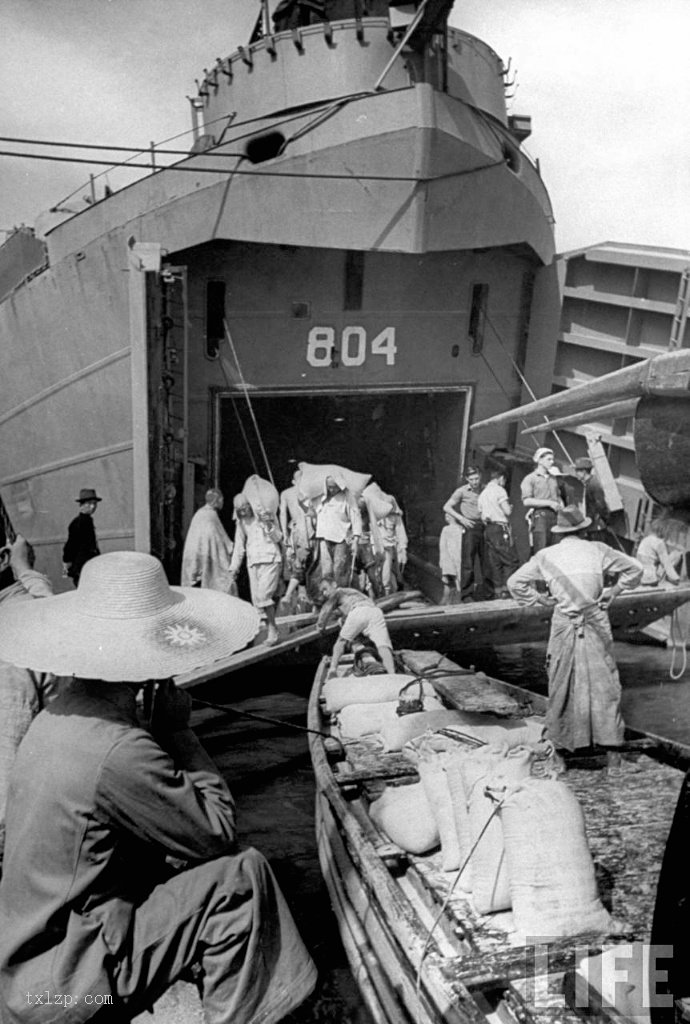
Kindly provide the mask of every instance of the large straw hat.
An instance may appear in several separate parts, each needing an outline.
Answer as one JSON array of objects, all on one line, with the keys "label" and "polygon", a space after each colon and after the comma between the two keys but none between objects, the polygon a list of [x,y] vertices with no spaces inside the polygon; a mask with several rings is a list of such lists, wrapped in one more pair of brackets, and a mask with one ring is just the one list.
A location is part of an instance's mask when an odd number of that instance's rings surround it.
[{"label": "large straw hat", "polygon": [[590,526],[592,521],[590,517],[585,516],[579,506],[575,505],[570,505],[559,510],[557,514],[557,523],[551,528],[551,532],[561,534],[582,530]]},{"label": "large straw hat", "polygon": [[163,679],[214,663],[247,645],[259,630],[259,615],[249,603],[214,590],[169,586],[161,563],[150,554],[122,551],[101,555],[85,563],[77,591],[5,606],[0,614],[0,658],[27,669],[108,681],[138,682],[150,679]]}]

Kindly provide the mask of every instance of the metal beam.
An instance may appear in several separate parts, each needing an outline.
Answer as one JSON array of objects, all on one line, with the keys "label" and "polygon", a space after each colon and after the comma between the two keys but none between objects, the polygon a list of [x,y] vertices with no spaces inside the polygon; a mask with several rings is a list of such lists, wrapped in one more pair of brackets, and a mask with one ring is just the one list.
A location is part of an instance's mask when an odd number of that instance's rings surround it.
[{"label": "metal beam", "polygon": [[646,360],[587,382],[563,392],[546,397],[473,424],[471,430],[517,421],[533,415],[561,416],[595,409],[604,404],[650,395],[672,397],[681,395],[690,399],[690,350],[685,349]]},{"label": "metal beam", "polygon": [[546,423],[542,423],[523,429],[521,433],[529,435],[598,421],[606,419],[614,419],[633,415],[637,407],[638,399],[634,398],[612,403],[592,409],[551,420]]}]

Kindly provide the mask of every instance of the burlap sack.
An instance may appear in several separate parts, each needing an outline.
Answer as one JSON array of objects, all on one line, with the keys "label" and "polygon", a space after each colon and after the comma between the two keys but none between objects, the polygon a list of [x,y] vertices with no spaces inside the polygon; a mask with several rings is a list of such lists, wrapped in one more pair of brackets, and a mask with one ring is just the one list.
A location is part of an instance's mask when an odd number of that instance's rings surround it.
[{"label": "burlap sack", "polygon": [[422,854],[438,846],[439,842],[439,832],[423,786],[421,782],[397,787],[387,787],[381,797],[370,805],[370,816],[379,829],[405,851],[416,854]]},{"label": "burlap sack", "polygon": [[441,845],[442,867],[443,871],[457,871],[460,865],[460,850],[456,828],[452,799],[445,768],[446,759],[450,756],[446,753],[436,753],[422,757],[418,764],[419,775],[437,825]]},{"label": "burlap sack", "polygon": [[[398,698],[401,689],[414,680],[412,675],[396,674],[388,674],[360,678],[352,676],[328,679],[322,689],[324,708],[327,713],[334,713],[351,704],[376,703],[390,701]],[[433,695],[435,691],[431,683],[423,682],[422,687],[424,695]],[[420,688],[414,685],[408,692],[416,697]]]},{"label": "burlap sack", "polygon": [[382,519],[391,513],[397,504],[392,496],[385,493],[376,482],[371,482],[363,489],[362,496],[367,504],[369,510],[370,518],[376,520]]},{"label": "burlap sack", "polygon": [[364,474],[333,464],[318,465],[301,462],[298,464],[300,473],[296,483],[298,494],[303,499],[312,500],[322,495],[325,490],[325,481],[327,476],[332,476],[341,488],[348,491],[353,498],[357,498],[362,492],[371,478],[371,474]]},{"label": "burlap sack", "polygon": [[279,493],[272,483],[256,475],[252,475],[245,482],[243,486],[243,493],[251,506],[254,514],[258,516],[263,511],[276,515],[279,507]]},{"label": "burlap sack", "polygon": [[488,785],[500,796],[505,788],[529,777],[532,753],[527,747],[509,748],[503,744],[483,747],[469,754],[462,763],[463,781],[468,801],[471,848],[475,846],[470,859],[472,900],[477,913],[484,914],[510,909],[511,896],[501,819],[495,812],[496,801],[485,793]]},{"label": "burlap sack", "polygon": [[385,751],[399,751],[409,741],[421,735],[428,730],[432,731],[452,726],[462,727],[463,717],[461,713],[453,710],[440,710],[408,714],[385,726],[377,735]]},{"label": "burlap sack", "polygon": [[564,782],[530,777],[509,793],[499,813],[503,829],[515,928],[520,936],[544,938],[575,935],[587,931],[609,931],[612,921],[599,899],[593,864],[586,837],[583,813],[575,795]]},{"label": "burlap sack", "polygon": [[469,712],[460,712],[463,716],[463,724],[457,727],[459,731],[490,744],[497,744],[506,743],[509,748],[527,745],[533,745],[539,742],[544,738],[545,730],[545,721],[542,717],[518,718],[506,718],[488,714]]},{"label": "burlap sack", "polygon": [[[337,713],[335,725],[342,740],[356,739],[366,735],[376,734],[396,723],[399,717],[397,714],[398,700],[384,702],[357,704],[349,704]],[[423,697],[425,711],[441,710],[443,706],[440,700],[434,693]]]}]

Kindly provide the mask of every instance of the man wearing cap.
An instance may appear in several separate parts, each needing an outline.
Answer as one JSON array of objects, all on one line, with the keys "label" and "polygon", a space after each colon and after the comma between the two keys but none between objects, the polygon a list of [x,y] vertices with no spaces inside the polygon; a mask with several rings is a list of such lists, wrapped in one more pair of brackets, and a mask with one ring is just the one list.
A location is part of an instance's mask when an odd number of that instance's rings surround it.
[{"label": "man wearing cap", "polygon": [[527,509],[527,518],[530,525],[531,545],[533,554],[554,543],[555,539],[551,535],[558,510],[563,507],[557,479],[549,472],[554,463],[553,449],[542,447],[537,449],[533,457],[535,469],[523,478],[521,485],[521,494],[523,506]]},{"label": "man wearing cap", "polygon": [[[0,1018],[4,1024],[81,1024],[106,1007],[100,1019],[131,1020],[152,1004],[183,972],[194,970],[208,1024],[277,1024],[309,995],[315,983],[315,970],[267,861],[254,849],[238,850],[234,803],[226,784],[189,727],[190,697],[172,683],[172,675],[208,665],[245,646],[257,634],[259,614],[247,602],[209,589],[169,587],[160,562],[148,554],[122,551],[99,556],[86,564],[77,590],[10,608],[0,618],[0,657],[20,666],[74,678],[33,721],[19,749],[10,784],[4,868],[0,888]],[[150,720],[142,724],[137,712],[136,691],[158,679]]]},{"label": "man wearing cap", "polygon": [[592,521],[592,525],[588,533],[588,539],[605,542],[608,532],[608,523],[611,513],[607,503],[603,487],[593,472],[593,464],[591,459],[587,457],[578,457],[573,464],[573,470],[584,489],[584,505],[585,513]]},{"label": "man wearing cap", "polygon": [[[609,768],[615,773],[622,769],[620,747],[623,741],[624,725],[621,713],[621,688],[613,651],[613,642],[607,609],[612,599],[625,589],[633,589],[641,580],[643,568],[637,560],[602,543],[587,541],[585,534],[591,522],[576,504],[560,509],[552,533],[561,538],[559,543],[538,552],[508,579],[507,586],[512,596],[523,605],[543,604],[554,606],[547,652],[548,691],[549,699],[546,720],[548,735],[557,749],[573,750],[594,745],[609,748]],[[615,585],[604,587],[605,574],[617,577]],[[546,584],[548,596],[537,590],[539,583]]]},{"label": "man wearing cap", "polygon": [[85,563],[100,554],[92,518],[101,499],[93,488],[82,488],[76,500],[79,506],[79,514],[70,523],[68,529],[68,538],[63,548],[63,566],[64,574],[70,577],[76,587],[79,582],[80,573]]},{"label": "man wearing cap", "polygon": [[461,601],[466,603],[475,600],[477,587],[477,566],[481,569],[484,557],[484,531],[478,505],[478,500],[481,487],[481,477],[477,467],[469,466],[465,475],[466,483],[457,488],[443,506],[444,514],[452,518],[463,529],[458,538],[461,544],[460,557],[461,564],[460,595]]},{"label": "man wearing cap", "polygon": [[504,467],[497,467],[491,471],[489,482],[479,494],[478,505],[484,528],[485,573],[488,589],[492,597],[504,598],[509,596],[506,586],[506,580],[519,565],[520,561],[514,544],[510,522],[512,507],[506,489],[507,475]]}]

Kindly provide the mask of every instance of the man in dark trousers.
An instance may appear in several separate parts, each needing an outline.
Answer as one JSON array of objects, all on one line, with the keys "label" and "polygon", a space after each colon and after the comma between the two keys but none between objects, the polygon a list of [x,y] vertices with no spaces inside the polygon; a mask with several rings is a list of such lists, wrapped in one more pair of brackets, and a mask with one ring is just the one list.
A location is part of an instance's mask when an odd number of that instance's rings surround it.
[{"label": "man in dark trousers", "polygon": [[64,573],[71,578],[76,588],[79,582],[80,573],[85,563],[100,554],[92,518],[101,499],[93,488],[82,488],[76,501],[79,505],[79,513],[68,526],[68,538],[63,548],[63,565]]},{"label": "man in dark trousers", "polygon": [[[190,697],[172,683],[172,675],[210,664],[247,645],[259,629],[259,614],[246,602],[209,589],[170,587],[160,562],[149,554],[118,550],[89,561],[77,590],[8,608],[0,619],[0,657],[25,667],[72,677],[54,701],[34,719],[20,746],[9,787],[5,856],[0,891],[0,1018],[4,1024],[81,1024],[100,1012],[100,1020],[129,1021],[146,1009],[182,974],[194,969],[207,1024],[277,1024],[309,995],[316,981],[315,969],[268,863],[256,849],[238,847],[234,801],[224,781],[189,726]],[[137,691],[157,680],[151,717],[143,722],[137,710]]]},{"label": "man in dark trousers", "polygon": [[465,477],[466,483],[457,488],[443,506],[443,514],[450,517],[462,527],[461,552],[461,569],[460,594],[462,603],[473,601],[478,595],[478,578],[484,559],[484,536],[483,525],[478,506],[478,499],[481,488],[481,477],[477,467],[471,466],[466,469]]}]

